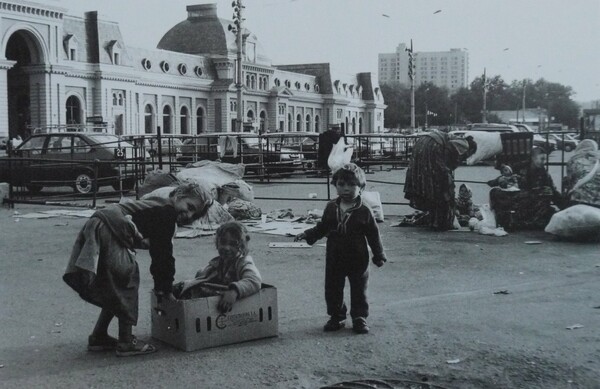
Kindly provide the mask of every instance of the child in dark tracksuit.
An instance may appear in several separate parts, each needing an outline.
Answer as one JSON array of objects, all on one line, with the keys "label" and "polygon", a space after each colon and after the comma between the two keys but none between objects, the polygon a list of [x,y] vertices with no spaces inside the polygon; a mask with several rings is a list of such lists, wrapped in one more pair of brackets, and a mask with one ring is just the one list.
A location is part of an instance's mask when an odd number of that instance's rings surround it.
[{"label": "child in dark tracksuit", "polygon": [[296,241],[305,239],[310,245],[327,235],[325,289],[325,298],[330,319],[324,327],[324,331],[335,331],[344,328],[347,310],[344,300],[345,279],[348,278],[351,290],[351,305],[350,314],[353,320],[353,330],[357,333],[368,333],[369,329],[366,319],[368,315],[367,289],[369,261],[368,244],[373,252],[373,261],[378,267],[382,266],[386,259],[376,222],[369,207],[362,203],[360,193],[366,185],[364,170],[350,162],[333,174],[332,183],[336,188],[339,197],[328,203],[321,221],[314,227],[296,236]]}]

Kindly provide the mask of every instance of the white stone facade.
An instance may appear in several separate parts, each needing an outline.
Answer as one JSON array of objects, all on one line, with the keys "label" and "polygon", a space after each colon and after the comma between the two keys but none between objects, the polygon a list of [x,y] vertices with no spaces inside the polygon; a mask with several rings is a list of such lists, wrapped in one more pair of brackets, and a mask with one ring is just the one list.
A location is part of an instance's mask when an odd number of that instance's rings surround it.
[{"label": "white stone facade", "polygon": [[[162,38],[158,49],[150,50],[128,47],[121,37],[118,24],[100,19],[95,11],[80,17],[66,15],[67,10],[53,6],[23,1],[0,1],[0,36],[4,58],[0,58],[0,136],[26,135],[33,128],[84,124],[92,118],[106,122],[110,130],[118,134],[134,134],[155,133],[159,125],[163,133],[180,134],[232,131],[238,108],[235,86],[235,36],[226,30],[228,21],[217,18],[215,4],[188,6],[188,19],[176,26]],[[384,99],[370,73],[359,73],[354,77],[338,77],[331,72],[329,63],[317,64],[273,66],[255,37],[250,33],[245,43],[243,67],[244,98],[244,119],[260,131],[322,131],[333,124],[344,123],[350,133],[383,131]],[[206,29],[202,36],[185,36],[187,29],[200,27]]]}]

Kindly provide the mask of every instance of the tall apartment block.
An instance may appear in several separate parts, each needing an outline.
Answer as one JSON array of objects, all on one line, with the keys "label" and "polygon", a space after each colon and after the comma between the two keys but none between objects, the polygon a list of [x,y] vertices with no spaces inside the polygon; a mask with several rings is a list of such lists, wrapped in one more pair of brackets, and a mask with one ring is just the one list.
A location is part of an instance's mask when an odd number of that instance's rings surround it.
[{"label": "tall apartment block", "polygon": [[[468,51],[461,49],[450,49],[449,51],[431,52],[414,52],[415,64],[415,85],[419,85],[425,82],[429,82],[441,87],[446,87],[451,93],[462,87],[468,87],[468,73],[469,69],[468,56]],[[406,44],[402,43],[398,45],[395,53],[381,53],[378,58],[379,80],[379,84],[390,83],[398,83],[406,85],[410,85],[410,80],[408,74],[408,55]]]}]

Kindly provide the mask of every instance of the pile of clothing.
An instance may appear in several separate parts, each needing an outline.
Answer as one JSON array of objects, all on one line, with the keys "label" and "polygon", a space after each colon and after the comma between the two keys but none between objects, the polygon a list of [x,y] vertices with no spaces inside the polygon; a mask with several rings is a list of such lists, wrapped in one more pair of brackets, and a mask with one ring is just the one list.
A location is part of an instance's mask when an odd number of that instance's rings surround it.
[{"label": "pile of clothing", "polygon": [[254,204],[254,193],[252,187],[243,180],[244,166],[240,164],[231,164],[214,161],[200,161],[175,174],[164,172],[159,170],[149,173],[140,189],[140,193],[144,198],[156,197],[167,198],[175,186],[182,182],[193,182],[210,193],[215,201],[205,216],[194,222],[190,227],[195,229],[210,230],[216,229],[220,224],[234,220],[260,219],[262,213],[261,209]]}]

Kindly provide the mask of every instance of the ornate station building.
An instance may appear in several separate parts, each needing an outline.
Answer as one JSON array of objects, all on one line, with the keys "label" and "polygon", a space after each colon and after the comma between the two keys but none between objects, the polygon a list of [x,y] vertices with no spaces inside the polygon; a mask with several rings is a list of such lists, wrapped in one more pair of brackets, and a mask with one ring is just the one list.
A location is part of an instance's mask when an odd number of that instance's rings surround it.
[{"label": "ornate station building", "polygon": [[234,129],[238,109],[242,109],[245,121],[260,131],[303,131],[320,132],[334,124],[344,124],[347,133],[371,133],[383,131],[384,100],[375,78],[368,72],[347,76],[335,74],[328,63],[273,66],[255,35],[245,30],[243,70],[244,96],[242,108],[237,100],[235,85],[236,50],[235,37],[227,28],[231,22],[218,17],[215,3],[187,6],[188,17],[165,33],[155,49],[149,50],[126,46],[117,23],[100,19],[97,12],[88,12],[82,17],[66,15],[67,10],[54,6],[25,1],[0,1],[0,38],[4,57],[0,56],[0,137],[26,136],[32,128],[61,127],[99,121],[107,123],[109,131],[119,134],[153,134],[159,125],[165,134],[196,134],[210,132],[228,132]]}]

